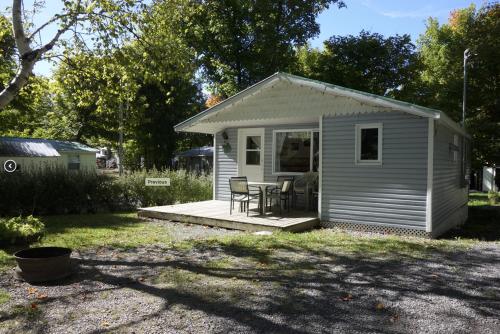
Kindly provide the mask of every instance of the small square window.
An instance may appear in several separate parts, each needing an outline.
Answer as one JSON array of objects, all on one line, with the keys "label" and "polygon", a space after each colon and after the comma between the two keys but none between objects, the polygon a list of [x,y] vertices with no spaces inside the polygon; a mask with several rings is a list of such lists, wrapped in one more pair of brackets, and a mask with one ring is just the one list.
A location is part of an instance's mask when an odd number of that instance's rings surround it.
[{"label": "small square window", "polygon": [[80,168],[80,156],[78,155],[69,155],[68,160],[68,170],[79,170]]},{"label": "small square window", "polygon": [[376,124],[357,124],[355,127],[356,136],[355,141],[355,160],[356,164],[365,164],[370,165],[382,163],[382,124],[378,123]]}]

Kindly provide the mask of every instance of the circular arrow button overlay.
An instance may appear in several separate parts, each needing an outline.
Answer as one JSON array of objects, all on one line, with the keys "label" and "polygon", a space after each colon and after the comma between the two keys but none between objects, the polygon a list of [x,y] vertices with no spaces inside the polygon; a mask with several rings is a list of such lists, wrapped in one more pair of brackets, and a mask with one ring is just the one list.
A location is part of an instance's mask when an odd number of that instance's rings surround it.
[{"label": "circular arrow button overlay", "polygon": [[7,160],[4,162],[4,166],[3,166],[5,171],[10,173],[15,171],[17,167],[17,165],[15,161],[13,160]]}]

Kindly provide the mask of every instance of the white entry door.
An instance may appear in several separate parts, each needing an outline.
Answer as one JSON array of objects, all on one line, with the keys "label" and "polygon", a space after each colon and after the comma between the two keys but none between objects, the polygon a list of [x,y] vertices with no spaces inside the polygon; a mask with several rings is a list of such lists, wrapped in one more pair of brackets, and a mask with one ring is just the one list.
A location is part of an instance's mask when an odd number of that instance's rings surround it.
[{"label": "white entry door", "polygon": [[250,129],[238,129],[238,172],[239,176],[247,176],[249,181],[264,181],[264,128],[252,128]]}]

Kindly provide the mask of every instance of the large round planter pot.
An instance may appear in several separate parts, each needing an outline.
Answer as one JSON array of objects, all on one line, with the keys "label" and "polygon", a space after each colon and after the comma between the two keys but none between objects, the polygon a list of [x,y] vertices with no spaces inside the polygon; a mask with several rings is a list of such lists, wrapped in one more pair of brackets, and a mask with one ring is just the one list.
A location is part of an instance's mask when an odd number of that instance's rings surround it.
[{"label": "large round planter pot", "polygon": [[18,265],[17,275],[26,281],[31,283],[52,281],[64,278],[71,274],[71,264],[70,257],[72,250],[68,248],[56,247],[36,247],[22,250],[15,253],[14,256]]}]

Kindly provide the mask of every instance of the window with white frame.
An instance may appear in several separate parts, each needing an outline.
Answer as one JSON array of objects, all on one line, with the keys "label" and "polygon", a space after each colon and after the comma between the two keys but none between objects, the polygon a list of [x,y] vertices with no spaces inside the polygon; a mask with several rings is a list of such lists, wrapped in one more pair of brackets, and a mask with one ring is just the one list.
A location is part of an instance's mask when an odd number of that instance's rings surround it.
[{"label": "window with white frame", "polygon": [[453,161],[456,162],[458,161],[458,156],[460,148],[459,145],[459,138],[457,134],[454,134],[453,137],[453,146],[454,144],[453,151]]},{"label": "window with white frame", "polygon": [[317,172],[319,167],[319,130],[313,129],[302,129],[298,130],[275,130],[273,133],[273,174],[290,174],[310,172]]},{"label": "window with white frame", "polygon": [[246,149],[246,164],[249,165],[260,165],[261,143],[261,136],[247,136]]},{"label": "window with white frame", "polygon": [[355,160],[356,164],[381,164],[382,162],[382,123],[375,123],[371,124],[355,124]]},{"label": "window with white frame", "polygon": [[80,156],[78,155],[69,155],[68,158],[68,170],[79,170],[80,168]]}]

